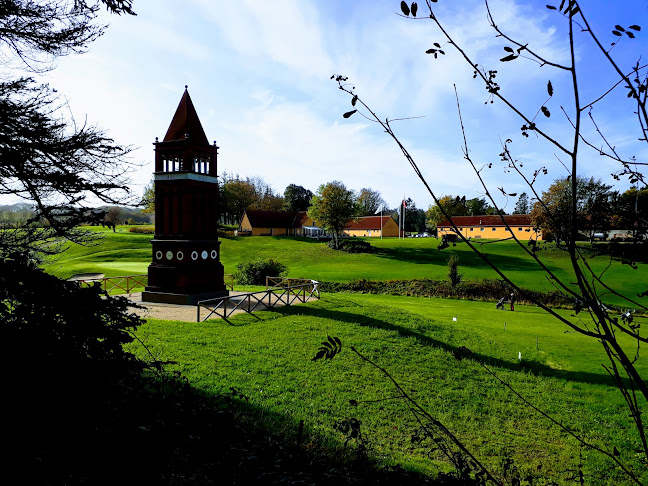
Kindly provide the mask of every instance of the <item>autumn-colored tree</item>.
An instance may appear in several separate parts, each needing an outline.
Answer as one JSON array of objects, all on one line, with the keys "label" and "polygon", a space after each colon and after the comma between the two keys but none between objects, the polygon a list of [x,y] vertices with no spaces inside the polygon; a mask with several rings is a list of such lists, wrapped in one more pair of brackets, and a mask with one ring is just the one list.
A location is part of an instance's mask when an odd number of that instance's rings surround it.
[{"label": "autumn-colored tree", "polygon": [[439,198],[438,203],[429,207],[426,213],[428,226],[435,228],[441,222],[447,219],[439,206],[442,206],[448,216],[464,216],[468,214],[465,202],[465,197],[463,200],[458,196],[447,195]]},{"label": "autumn-colored tree", "polygon": [[542,193],[541,200],[534,204],[531,213],[533,224],[554,236],[557,242],[565,241],[571,234],[573,224],[576,225],[577,230],[587,233],[591,240],[595,232],[608,230],[610,223],[611,211],[609,202],[611,187],[593,178],[585,179],[578,176],[576,187],[576,219],[573,223],[572,209],[572,190],[571,181],[566,178],[558,179]]}]

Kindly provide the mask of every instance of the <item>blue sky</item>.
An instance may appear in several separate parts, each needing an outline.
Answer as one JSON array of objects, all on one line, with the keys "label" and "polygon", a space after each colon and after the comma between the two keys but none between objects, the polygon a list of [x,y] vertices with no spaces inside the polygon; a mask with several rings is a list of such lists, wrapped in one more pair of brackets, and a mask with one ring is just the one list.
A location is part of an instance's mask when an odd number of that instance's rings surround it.
[{"label": "blue sky", "polygon": [[[59,59],[55,70],[41,77],[65,96],[77,122],[87,120],[102,127],[120,143],[136,146],[132,160],[142,164],[132,175],[132,190],[140,194],[153,172],[153,140],[164,135],[186,84],[209,139],[219,142],[219,172],[261,177],[280,193],[292,182],[315,191],[320,184],[339,179],[352,189],[370,187],[381,192],[388,204],[395,207],[403,196],[412,198],[418,207],[426,209],[432,201],[390,139],[375,125],[356,115],[347,120],[341,115],[350,109],[350,100],[329,77],[335,72],[348,76],[360,95],[382,118],[423,117],[394,124],[436,193],[481,197],[484,192],[461,153],[462,142],[452,84],[457,85],[471,155],[479,166],[493,162],[493,168],[482,171],[492,189],[502,186],[509,192],[524,192],[522,181],[500,164],[501,140],[512,139],[511,147],[528,172],[545,165],[550,171],[538,185],[541,190],[565,173],[553,147],[533,136],[524,139],[519,132],[522,122],[500,103],[485,103],[489,96],[453,47],[445,46],[446,55],[436,59],[424,52],[442,38],[429,19],[413,20],[401,18],[398,0],[275,0],[271,2],[194,0],[135,0],[136,17],[100,16],[112,25],[87,53]],[[489,69],[497,69],[502,91],[532,116],[546,99],[546,83],[551,79],[556,95],[547,105],[553,115],[547,120],[541,114],[537,120],[557,139],[569,143],[569,127],[560,107],[572,114],[567,75],[523,59],[501,64],[504,44],[488,26],[482,0],[439,0],[436,14],[469,53]],[[543,6],[551,1],[490,0],[495,20],[508,34],[558,62],[568,62],[565,19]],[[648,1],[583,1],[583,9],[606,46],[616,38],[610,33],[615,24],[644,26],[635,40],[625,39],[612,51],[626,71],[648,50]],[[596,121],[623,156],[647,160],[645,144],[636,143],[639,134],[624,90],[616,90],[609,102],[595,105]],[[577,54],[584,99],[590,100],[614,82],[606,65],[579,33]],[[582,155],[582,175],[608,178],[615,166],[594,153]],[[511,212],[516,201],[497,199]],[[419,1],[419,17],[425,14],[425,1]]]}]

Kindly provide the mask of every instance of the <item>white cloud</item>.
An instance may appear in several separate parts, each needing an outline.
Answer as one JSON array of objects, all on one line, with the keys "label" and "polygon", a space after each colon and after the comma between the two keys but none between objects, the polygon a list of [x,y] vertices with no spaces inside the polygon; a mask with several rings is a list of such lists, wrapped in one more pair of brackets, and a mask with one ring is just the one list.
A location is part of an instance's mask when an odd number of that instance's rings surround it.
[{"label": "white cloud", "polygon": [[[69,100],[76,119],[95,121],[120,143],[142,147],[134,156],[146,165],[134,178],[138,188],[149,181],[154,157],[150,143],[165,132],[187,83],[208,137],[221,145],[220,170],[264,178],[279,192],[292,182],[315,190],[318,185],[338,178],[353,190],[368,186],[379,190],[393,206],[404,196],[411,196],[421,208],[431,202],[394,143],[378,127],[356,116],[346,121],[340,115],[349,109],[349,99],[328,79],[333,72],[346,75],[382,119],[424,115],[424,119],[401,122],[393,126],[412,151],[435,191],[474,197],[482,193],[461,151],[462,143],[453,86],[457,84],[470,151],[477,164],[495,162],[501,149],[498,137],[515,139],[514,149],[528,160],[528,167],[545,163],[559,167],[552,149],[532,138],[521,143],[519,119],[500,103],[484,105],[489,95],[452,46],[445,46],[446,55],[436,59],[424,52],[442,39],[429,19],[409,20],[396,16],[397,0],[347,2],[342,0],[324,2],[291,0],[220,2],[193,0],[182,3],[164,0],[140,4],[137,17],[112,17],[107,33],[92,45],[87,55],[65,58],[48,78]],[[548,105],[552,112],[551,120],[541,120],[557,136],[569,137],[559,105],[572,106],[560,98],[569,88],[566,78],[524,59],[500,64],[506,42],[494,40],[480,0],[457,2],[438,2],[438,17],[448,24],[449,32],[488,69],[497,69],[499,83],[529,113],[534,114],[546,99],[546,81],[552,79],[556,93]],[[529,1],[490,0],[494,18],[510,36],[521,39],[540,54],[564,62],[568,53],[561,42],[561,18]],[[597,107],[601,124],[619,147],[630,154],[632,149],[626,125]],[[520,193],[517,183],[499,167],[486,174],[493,187],[505,184]],[[597,173],[610,170],[602,162]]]},{"label": "white cloud", "polygon": [[270,2],[262,2],[247,0],[236,2],[219,2],[215,4],[208,0],[194,0],[201,7],[205,15],[216,29],[219,35],[227,41],[228,48],[234,50],[248,59],[260,63],[263,67],[270,63],[276,63],[287,69],[295,76],[321,78],[331,71],[332,64],[324,47],[322,35],[319,24],[319,13],[316,6],[307,1],[287,0],[278,0]]}]

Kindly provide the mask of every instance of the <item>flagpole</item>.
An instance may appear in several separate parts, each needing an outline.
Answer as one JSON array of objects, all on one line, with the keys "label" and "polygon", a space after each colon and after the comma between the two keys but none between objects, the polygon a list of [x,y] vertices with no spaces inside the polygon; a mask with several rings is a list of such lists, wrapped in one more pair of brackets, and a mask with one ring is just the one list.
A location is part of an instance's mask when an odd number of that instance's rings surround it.
[{"label": "flagpole", "polygon": [[383,217],[384,205],[382,205],[381,210],[381,241],[383,238],[383,233],[384,229],[383,222]]}]

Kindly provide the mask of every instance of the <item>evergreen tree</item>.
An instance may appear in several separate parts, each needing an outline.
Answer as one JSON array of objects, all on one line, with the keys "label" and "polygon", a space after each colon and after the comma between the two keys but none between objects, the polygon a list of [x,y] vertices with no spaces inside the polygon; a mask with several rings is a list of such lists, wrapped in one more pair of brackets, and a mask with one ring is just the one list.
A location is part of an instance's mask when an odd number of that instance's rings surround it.
[{"label": "evergreen tree", "polygon": [[529,205],[529,199],[527,193],[523,191],[520,195],[514,209],[513,214],[529,214],[530,210]]}]

